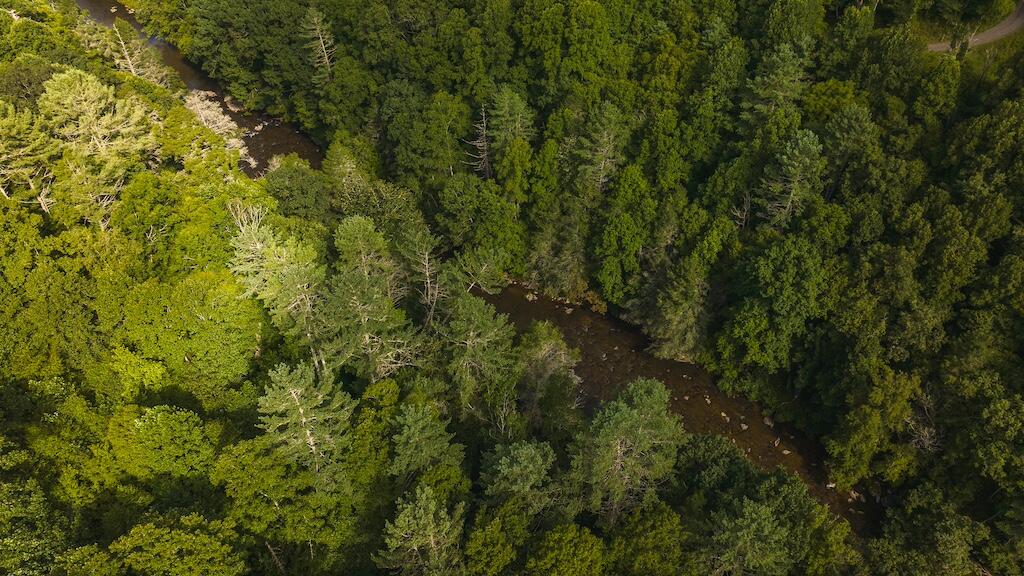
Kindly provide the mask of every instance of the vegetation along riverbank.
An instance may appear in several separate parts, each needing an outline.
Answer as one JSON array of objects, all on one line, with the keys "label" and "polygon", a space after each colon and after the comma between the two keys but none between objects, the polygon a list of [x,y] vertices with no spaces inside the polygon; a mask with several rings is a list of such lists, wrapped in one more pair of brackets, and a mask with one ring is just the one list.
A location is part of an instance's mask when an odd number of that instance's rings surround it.
[{"label": "vegetation along riverbank", "polygon": [[[1021,61],[1015,36],[979,49],[962,33],[995,23],[1000,39],[1016,13],[1006,1],[682,0],[317,1],[133,0],[125,6],[99,1],[0,0],[0,448],[0,572],[23,575],[460,574],[753,574],[1010,575],[1022,573],[1024,280]],[[953,50],[935,50],[918,31],[953,30]]]}]

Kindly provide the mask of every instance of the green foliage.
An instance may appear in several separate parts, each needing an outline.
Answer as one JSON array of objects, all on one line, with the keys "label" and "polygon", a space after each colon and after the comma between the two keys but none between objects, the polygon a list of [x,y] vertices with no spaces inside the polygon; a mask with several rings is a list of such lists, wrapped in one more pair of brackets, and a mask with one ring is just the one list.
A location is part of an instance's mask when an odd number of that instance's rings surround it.
[{"label": "green foliage", "polygon": [[465,549],[467,573],[480,576],[498,576],[515,558],[516,554],[515,549],[508,539],[502,528],[502,522],[500,517],[492,520],[485,525],[472,531],[468,536]]},{"label": "green foliage", "polygon": [[542,438],[546,438],[559,448],[564,447],[585,423],[581,408],[581,380],[574,370],[580,356],[578,351],[569,347],[562,335],[554,325],[548,322],[534,322],[520,337],[519,349],[523,370],[520,386],[520,409],[530,430]]},{"label": "green foliage", "polygon": [[405,476],[417,473],[439,463],[453,463],[458,466],[461,457],[461,447],[450,442],[454,436],[446,430],[447,422],[442,420],[434,408],[421,404],[405,404],[395,418],[393,425],[397,432],[393,438],[394,454],[388,468],[389,474]]},{"label": "green foliage", "polygon": [[49,573],[50,566],[67,545],[67,536],[62,521],[48,502],[45,494],[34,479],[24,484],[0,483],[0,525],[3,535],[0,539],[0,568],[13,576],[41,576]]},{"label": "green foliage", "polygon": [[3,136],[0,145],[0,156],[3,160],[2,187],[4,197],[19,196],[18,192],[29,195],[36,185],[35,180],[39,178],[40,165],[48,161],[57,152],[57,146],[52,143],[48,135],[38,124],[32,113],[28,110],[20,112],[8,103],[0,108],[0,132]]},{"label": "green foliage", "polygon": [[33,107],[44,89],[44,83],[53,75],[54,67],[51,62],[32,53],[24,53],[16,56],[12,61],[0,63],[0,100],[4,100],[19,107]]},{"label": "green foliage", "polygon": [[402,146],[395,150],[392,171],[403,176],[399,182],[415,190],[424,189],[438,189],[443,186],[446,179],[461,171],[464,155],[462,142],[469,133],[470,125],[470,110],[462,98],[444,91],[439,91],[430,96],[420,93],[407,84],[397,81],[386,88],[388,97],[383,104],[381,114],[387,120],[389,142],[402,142]]},{"label": "green foliage", "polygon": [[346,365],[352,368],[361,376],[375,379],[386,377],[415,361],[414,335],[404,312],[398,305],[405,289],[400,277],[400,269],[383,235],[378,232],[370,219],[362,216],[349,216],[335,229],[334,244],[338,254],[334,273],[330,278],[319,323],[322,328],[323,352],[330,366]]},{"label": "green foliage", "polygon": [[677,416],[669,412],[669,393],[662,383],[655,380],[641,379],[632,382],[618,399],[607,404],[593,420],[588,431],[577,438],[572,468],[584,487],[583,502],[588,510],[601,514],[608,522],[615,522],[620,515],[634,506],[646,496],[653,494],[658,484],[671,478],[675,464],[676,453],[684,433]]},{"label": "green foliage", "polygon": [[181,518],[170,526],[165,527],[152,524],[139,524],[124,536],[114,541],[109,547],[111,555],[131,573],[151,574],[155,576],[182,576],[199,573],[215,576],[234,576],[244,574],[245,564],[241,557],[232,549],[232,541],[236,536],[230,524],[217,521],[209,522],[199,515],[189,515]]},{"label": "green foliage", "polygon": [[762,574],[779,575],[788,573],[791,567],[791,558],[784,548],[787,535],[774,517],[770,506],[745,499],[740,505],[738,515],[720,519],[718,523],[720,527],[713,537],[712,555],[707,562],[711,573],[736,575],[752,572]]},{"label": "green foliage", "polygon": [[514,499],[527,503],[532,510],[544,509],[551,497],[549,493],[550,470],[554,462],[554,452],[547,443],[518,442],[510,445],[499,445],[493,452],[485,456],[486,470],[481,474],[486,496],[499,500]]},{"label": "green foliage", "polygon": [[554,576],[578,576],[603,574],[606,567],[606,552],[603,543],[586,528],[572,524],[557,527],[547,532],[540,541],[537,551],[532,554],[526,564],[526,574],[533,576],[549,575]]},{"label": "green foliage", "polygon": [[330,553],[351,542],[353,527],[353,501],[339,468],[318,472],[294,467],[274,449],[269,438],[260,437],[253,440],[239,442],[224,450],[210,476],[211,481],[222,486],[228,499],[226,514],[241,528],[273,546],[286,547],[287,555],[301,558],[308,555],[310,549]]},{"label": "green foliage", "polygon": [[437,217],[440,227],[456,246],[472,246],[477,253],[493,253],[489,265],[496,267],[496,273],[514,273],[520,270],[525,251],[525,231],[518,218],[517,203],[522,201],[524,183],[518,183],[519,193],[505,194],[491,181],[481,180],[473,175],[461,174],[449,179],[438,196],[443,212]]},{"label": "green foliage", "polygon": [[329,377],[316,378],[310,365],[301,365],[292,370],[284,364],[269,372],[271,382],[259,402],[261,426],[278,452],[286,459],[294,464],[319,472],[338,462],[338,455],[346,448],[343,444],[354,405],[354,401],[345,393],[335,389]]},{"label": "green foliage", "polygon": [[321,221],[326,223],[331,221],[331,181],[323,172],[312,170],[307,162],[294,155],[288,155],[281,160],[279,165],[264,178],[264,185],[268,193],[278,200],[281,214],[289,216],[295,216],[308,220]]},{"label": "green foliage", "polygon": [[44,126],[65,143],[65,151],[78,160],[96,164],[103,179],[116,178],[116,174],[142,159],[155,148],[146,111],[136,99],[115,99],[113,88],[102,84],[98,79],[80,71],[69,71],[56,74],[44,84],[44,91],[38,101],[39,112],[44,118]]},{"label": "green foliage", "polygon": [[641,273],[640,262],[641,256],[648,242],[648,235],[656,216],[657,204],[638,166],[630,166],[623,171],[614,190],[610,201],[609,211],[596,256],[602,260],[601,267],[595,276],[602,287],[602,295],[611,303],[620,304],[634,293]]},{"label": "green foliage", "polygon": [[505,316],[496,314],[492,306],[480,299],[463,293],[450,301],[449,319],[442,331],[444,339],[448,373],[452,379],[456,405],[463,417],[473,416],[484,422],[498,438],[512,438],[518,434],[521,424],[516,408],[518,374],[521,369],[513,347],[514,330]]},{"label": "green foliage", "polygon": [[275,326],[289,336],[311,343],[316,339],[316,305],[319,299],[317,285],[323,281],[325,272],[314,250],[293,238],[284,239],[263,221],[267,211],[259,207],[248,207],[237,204],[232,209],[238,232],[230,242],[235,252],[230,264],[231,270],[246,288],[244,295],[257,298],[266,307]]},{"label": "green foliage", "polygon": [[964,574],[979,573],[979,566],[972,552],[987,536],[986,530],[978,524],[952,510],[933,486],[925,486],[910,493],[902,508],[887,526],[885,536],[872,543],[870,551],[873,564],[880,574]]},{"label": "green foliage", "polygon": [[509,154],[509,147],[518,141],[524,141],[528,143],[533,140],[536,134],[534,113],[524,99],[509,86],[505,85],[495,92],[491,106],[491,112],[489,118],[489,132],[498,156]]},{"label": "green foliage", "polygon": [[429,488],[418,488],[412,498],[399,502],[397,516],[385,525],[385,547],[376,558],[377,564],[403,576],[446,574],[457,572],[461,559],[459,544],[462,532],[463,512],[461,503],[450,512]]},{"label": "green foliage", "polygon": [[609,556],[612,560],[615,573],[627,576],[666,576],[682,573],[684,553],[689,537],[678,514],[663,502],[657,501],[632,511],[615,530],[609,548]]},{"label": "green foliage", "polygon": [[234,279],[225,270],[193,273],[170,286],[151,280],[132,287],[126,296],[120,330],[123,342],[141,358],[161,362],[184,390],[209,407],[231,405],[230,388],[246,375],[259,343],[259,313],[251,301],[240,299],[241,291]]},{"label": "green foliage", "polygon": [[204,429],[200,417],[188,411],[166,406],[160,406],[140,411],[128,409],[110,420],[108,435],[112,456],[125,473],[144,480],[163,474],[179,477],[201,478],[207,475],[213,460],[213,443]]},{"label": "green foliage", "polygon": [[643,323],[646,332],[655,338],[654,351],[659,356],[691,361],[701,357],[707,350],[710,333],[710,280],[713,267],[735,241],[736,227],[728,218],[711,219],[706,211],[693,206],[680,215],[677,261],[666,263],[669,267],[662,281],[650,287],[630,304],[632,317]]},{"label": "green foliage", "polygon": [[[747,574],[1021,574],[1022,424],[1024,132],[1019,41],[951,54],[926,53],[916,32],[937,25],[960,37],[1013,9],[1004,1],[823,2],[818,0],[671,1],[272,2],[133,0],[127,4],[147,27],[223,84],[235,103],[295,122],[328,150],[321,169],[288,155],[255,182],[238,169],[242,133],[212,100],[188,91],[130,24],[90,25],[68,4],[13,0],[0,7],[0,409],[0,570],[17,574]],[[643,379],[586,418],[577,355],[549,323],[521,333],[469,290],[495,291],[512,280],[637,322],[658,356],[704,363],[725,391],[743,395],[824,445],[828,482],[881,503],[880,536],[859,541],[793,477],[757,471],[724,441],[683,434],[662,385]]]},{"label": "green foliage", "polygon": [[794,342],[806,334],[808,322],[823,315],[828,308],[829,271],[820,254],[810,243],[798,238],[787,238],[773,244],[749,263],[746,270],[752,296],[744,299],[733,317],[726,322],[717,344],[720,366],[724,376],[723,387],[728,390],[741,390],[759,399],[761,383],[744,378],[742,366],[751,366],[770,374],[788,368]]},{"label": "green foliage", "polygon": [[219,521],[208,521],[201,516],[195,514],[168,521],[135,525],[128,533],[111,543],[107,551],[91,546],[75,549],[61,558],[62,573],[72,576],[91,574],[106,576],[126,574],[144,574],[156,576],[180,576],[199,573],[221,576],[234,576],[244,574],[246,569],[244,559],[231,547],[237,536],[230,523]]}]

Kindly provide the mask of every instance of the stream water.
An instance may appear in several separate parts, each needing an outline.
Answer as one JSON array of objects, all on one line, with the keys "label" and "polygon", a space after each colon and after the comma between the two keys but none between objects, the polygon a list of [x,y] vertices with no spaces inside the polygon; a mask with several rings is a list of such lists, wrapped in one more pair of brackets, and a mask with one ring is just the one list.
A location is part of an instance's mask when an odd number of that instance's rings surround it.
[{"label": "stream water", "polygon": [[267,168],[270,160],[275,156],[295,153],[309,162],[314,167],[319,169],[323,154],[320,148],[294,125],[266,115],[241,112],[238,107],[233,105],[220,86],[198,67],[187,61],[178,49],[160,38],[151,37],[144,33],[140,24],[122,4],[108,0],[76,0],[77,5],[86,11],[92,19],[106,26],[112,26],[116,17],[125,20],[138,30],[158,52],[163,63],[173,69],[189,90],[207,91],[216,94],[224,109],[244,132],[243,140],[255,165],[242,164],[243,169],[250,177],[262,174]]},{"label": "stream water", "polygon": [[[826,456],[821,445],[788,427],[772,423],[754,403],[738,398],[730,398],[718,389],[707,372],[697,365],[659,359],[647,352],[648,342],[637,328],[614,318],[550,299],[514,284],[501,293],[483,296],[522,331],[533,321],[548,320],[560,328],[570,346],[580,349],[581,357],[577,372],[581,378],[586,403],[591,409],[601,402],[612,398],[629,382],[639,377],[657,378],[668,386],[672,394],[672,407],[682,417],[685,428],[690,432],[720,435],[729,439],[755,464],[765,470],[781,467],[799,476],[818,500],[849,521],[856,532],[864,534],[876,526],[880,507],[853,494],[841,493],[828,487],[823,463]],[[262,173],[275,155],[297,153],[318,168],[323,154],[316,144],[292,125],[267,116],[230,110],[228,99],[219,85],[198,68],[187,61],[175,47],[158,38],[149,38],[149,43],[158,50],[164,63],[175,70],[189,89],[214,92],[234,119],[246,132],[245,141],[256,165],[247,170],[252,176]],[[75,0],[97,22],[111,26],[116,16],[129,22],[145,36],[138,22],[121,4],[107,0]]]}]

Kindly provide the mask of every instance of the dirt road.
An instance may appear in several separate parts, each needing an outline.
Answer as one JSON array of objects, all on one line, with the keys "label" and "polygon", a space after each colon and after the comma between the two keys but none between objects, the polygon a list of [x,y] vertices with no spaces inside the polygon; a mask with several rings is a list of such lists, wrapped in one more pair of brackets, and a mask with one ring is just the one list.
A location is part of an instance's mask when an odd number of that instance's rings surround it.
[{"label": "dirt road", "polygon": [[[1012,14],[997,24],[990,28],[972,36],[969,42],[969,47],[981,46],[1004,38],[1018,31],[1024,27],[1024,0],[1022,0]],[[928,50],[935,52],[947,52],[950,48],[950,42],[936,42],[928,45]]]}]

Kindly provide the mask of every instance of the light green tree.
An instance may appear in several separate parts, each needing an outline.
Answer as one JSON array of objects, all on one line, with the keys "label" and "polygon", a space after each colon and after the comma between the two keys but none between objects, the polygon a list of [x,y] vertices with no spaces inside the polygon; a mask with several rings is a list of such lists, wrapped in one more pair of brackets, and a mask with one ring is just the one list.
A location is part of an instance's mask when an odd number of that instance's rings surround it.
[{"label": "light green tree", "polygon": [[231,241],[234,254],[229,264],[231,270],[241,281],[245,288],[244,295],[258,298],[268,311],[275,326],[284,333],[297,339],[310,349],[313,362],[321,369],[326,367],[326,359],[318,347],[320,336],[321,290],[326,273],[314,250],[292,238],[283,239],[264,221],[268,211],[263,207],[238,203],[229,205],[237,230]]},{"label": "light green tree", "polygon": [[492,306],[480,299],[468,294],[461,294],[449,303],[449,320],[441,330],[444,337],[448,372],[453,379],[457,403],[464,417],[471,415],[487,423],[498,436],[508,438],[517,433],[521,424],[516,405],[517,399],[516,386],[521,368],[514,350],[514,330],[505,317],[496,314]]},{"label": "light green tree", "polygon": [[338,253],[334,271],[330,278],[320,320],[323,326],[321,339],[324,352],[332,366],[345,365],[351,367],[361,376],[372,379],[384,378],[416,362],[416,338],[412,327],[399,305],[407,289],[400,266],[392,254],[387,241],[370,219],[363,216],[350,216],[341,222],[335,232],[334,242]]},{"label": "light green tree", "polygon": [[330,26],[323,13],[314,7],[309,7],[302,22],[302,32],[307,41],[306,48],[311,54],[310,58],[316,70],[314,81],[322,84],[330,81],[335,59],[335,54],[337,50],[333,33]]},{"label": "light green tree", "polygon": [[446,463],[460,465],[462,456],[462,447],[457,444],[452,444],[453,434],[447,431],[448,422],[442,419],[434,407],[424,404],[404,404],[394,420],[393,425],[397,432],[392,438],[393,446],[393,454],[388,470],[390,474],[405,478],[409,478],[433,466]]},{"label": "light green tree", "polygon": [[37,103],[42,124],[58,139],[63,142],[66,150],[75,155],[75,161],[92,167],[107,181],[116,182],[125,170],[137,164],[154,153],[156,147],[150,113],[137,97],[117,98],[113,88],[102,83],[97,78],[79,70],[71,70],[56,74],[44,84],[45,89]]},{"label": "light green tree", "polygon": [[86,46],[100,53],[118,70],[138,77],[161,86],[171,87],[172,77],[168,69],[160,60],[159,55],[140,35],[131,24],[120,18],[115,18],[113,26],[106,27],[88,20],[80,23],[76,31]]},{"label": "light green tree", "polygon": [[459,574],[461,567],[461,556],[460,543],[463,526],[463,507],[461,503],[451,510],[447,509],[430,488],[420,486],[412,497],[401,501],[394,519],[385,524],[385,548],[378,553],[375,560],[380,567],[403,576],[435,576]]},{"label": "light green tree", "polygon": [[768,169],[762,181],[763,195],[757,199],[762,211],[762,217],[772,226],[782,228],[794,217],[798,215],[811,196],[819,193],[822,186],[822,175],[826,166],[826,160],[821,156],[822,148],[815,134],[808,130],[799,130],[790,142],[786,142],[778,159],[778,163]]},{"label": "light green tree", "polygon": [[520,140],[529,143],[536,136],[535,119],[535,114],[524,99],[509,86],[503,85],[495,93],[492,99],[489,117],[489,133],[495,149],[500,157],[513,142]]},{"label": "light green tree", "polygon": [[46,576],[56,557],[64,551],[68,539],[64,524],[47,499],[45,494],[34,478],[24,482],[0,482],[0,569],[12,576]]},{"label": "light green tree", "polygon": [[526,503],[534,512],[543,509],[551,499],[550,473],[555,459],[555,453],[547,443],[540,443],[521,441],[512,444],[500,445],[484,457],[485,468],[482,474],[482,481],[485,486],[485,495],[498,501],[514,498]]},{"label": "light green tree", "polygon": [[276,549],[271,556],[300,559],[332,555],[352,543],[355,532],[355,501],[350,490],[346,469],[339,466],[323,469],[319,472],[295,464],[283,456],[268,434],[227,447],[221,454],[210,476],[211,481],[222,487],[228,498],[227,515],[246,531],[259,537],[262,547]]},{"label": "light green tree", "polygon": [[669,409],[669,392],[661,382],[649,379],[640,379],[631,383],[619,398],[607,404],[595,417],[588,430],[577,437],[572,464],[573,476],[583,487],[582,499],[585,507],[592,512],[600,513],[607,522],[614,523],[621,514],[630,509],[672,475],[679,445],[683,438],[683,431],[679,418]]},{"label": "light green tree", "polygon": [[152,279],[131,287],[121,305],[122,322],[116,333],[125,347],[144,359],[159,360],[167,369],[173,383],[181,386],[207,406],[226,406],[241,400],[236,394],[238,384],[248,371],[259,346],[260,311],[256,303],[241,296],[243,291],[231,274],[222,269],[195,272],[172,284],[162,283]]},{"label": "light green tree", "polygon": [[33,200],[42,192],[48,171],[49,161],[58,151],[57,145],[38,124],[38,119],[29,111],[18,111],[10,104],[0,102],[0,194],[5,198],[14,198],[20,201]]},{"label": "light green tree", "polygon": [[282,364],[270,372],[270,382],[263,396],[259,399],[260,425],[275,447],[286,460],[304,467],[329,479],[332,475],[331,466],[337,464],[346,447],[350,419],[356,402],[346,393],[335,386],[329,373],[318,378],[310,365],[301,364],[294,369]]},{"label": "light green tree", "polygon": [[159,406],[142,410],[127,408],[110,420],[107,437],[112,455],[121,470],[134,477],[145,480],[163,474],[185,478],[202,478],[206,476],[214,458],[214,445],[199,416],[190,411],[168,406]]}]

